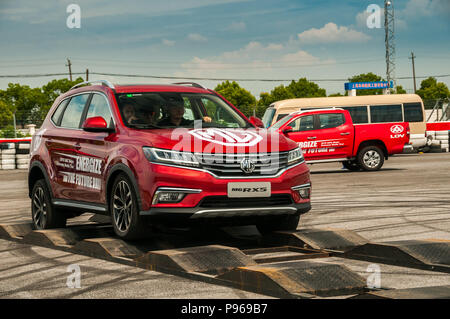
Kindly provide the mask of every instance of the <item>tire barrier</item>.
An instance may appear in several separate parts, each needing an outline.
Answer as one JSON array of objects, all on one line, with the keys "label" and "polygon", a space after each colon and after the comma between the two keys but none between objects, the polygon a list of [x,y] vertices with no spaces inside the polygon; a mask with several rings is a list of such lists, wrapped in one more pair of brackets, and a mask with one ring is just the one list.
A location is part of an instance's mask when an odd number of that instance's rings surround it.
[{"label": "tire barrier", "polygon": [[0,169],[8,170],[19,169],[28,169],[30,160],[30,141],[18,141],[13,143],[10,142],[6,143],[0,143]]},{"label": "tire barrier", "polygon": [[440,131],[428,131],[426,132],[427,136],[431,138],[430,152],[449,152],[449,143],[450,131],[444,130]]},{"label": "tire barrier", "polygon": [[[210,283],[281,298],[353,297],[370,298],[441,298],[448,296],[448,287],[432,287],[415,290],[388,290],[368,289],[366,280],[357,273],[353,259],[412,268],[429,270],[446,273],[450,273],[450,241],[442,240],[416,240],[380,243],[371,243],[354,232],[341,229],[303,229],[293,232],[276,232],[258,239],[252,239],[255,247],[242,248],[221,244],[229,241],[229,233],[224,232],[222,240],[219,236],[207,241],[217,242],[205,245],[205,238],[192,241],[185,233],[157,234],[147,241],[127,242],[114,237],[111,225],[91,224],[72,226],[62,229],[32,230],[29,223],[21,224],[0,224],[0,237],[22,243],[43,246],[161,272]],[[238,231],[236,236],[243,236]],[[252,240],[247,240],[247,246]],[[193,244],[189,247],[182,246]]]}]

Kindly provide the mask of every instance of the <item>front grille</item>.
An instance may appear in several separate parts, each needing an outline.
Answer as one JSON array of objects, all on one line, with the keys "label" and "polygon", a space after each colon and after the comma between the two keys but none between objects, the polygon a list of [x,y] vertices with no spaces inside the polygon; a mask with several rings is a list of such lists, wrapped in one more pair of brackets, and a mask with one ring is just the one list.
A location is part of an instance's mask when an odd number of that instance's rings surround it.
[{"label": "front grille", "polygon": [[[242,176],[243,174],[248,176],[269,175],[273,175],[277,173],[288,166],[288,152],[279,152],[281,153],[241,154],[196,154],[202,168],[205,169],[218,176]],[[255,165],[255,169],[252,173],[246,174],[241,168],[241,161],[246,158],[252,160]]]},{"label": "front grille", "polygon": [[200,207],[207,208],[236,208],[259,207],[267,207],[281,205],[289,205],[293,203],[291,195],[287,194],[274,194],[270,197],[248,198],[229,198],[226,196],[209,196],[204,198],[199,205]]}]

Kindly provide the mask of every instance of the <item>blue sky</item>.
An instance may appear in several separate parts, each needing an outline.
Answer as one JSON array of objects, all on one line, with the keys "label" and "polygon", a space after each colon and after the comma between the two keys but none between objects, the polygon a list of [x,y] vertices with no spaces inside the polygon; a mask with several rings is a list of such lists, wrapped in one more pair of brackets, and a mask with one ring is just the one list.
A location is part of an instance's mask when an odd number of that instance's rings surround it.
[{"label": "blue sky", "polygon": [[[347,1],[316,0],[312,1],[224,0],[209,1],[205,0],[159,1],[131,0],[127,1],[107,0],[34,1],[30,0],[0,0],[0,34],[1,46],[0,75],[67,72],[66,58],[72,59],[72,72],[84,72],[87,68],[93,72],[157,75],[186,77],[288,79],[344,79],[356,74],[372,72],[385,76],[383,15],[381,28],[369,29],[366,24],[368,4],[376,4],[383,8],[384,1],[351,0]],[[396,73],[399,77],[412,75],[411,62],[408,57],[412,50],[416,56],[416,76],[450,74],[450,44],[449,40],[450,22],[450,0],[394,0],[396,19]],[[66,8],[71,2],[81,7],[81,28],[68,29]],[[53,77],[0,79],[0,89],[5,88],[10,81],[39,87]],[[255,95],[287,82],[239,82]],[[142,79],[90,75],[90,79],[105,78],[113,82],[170,83],[172,80]],[[344,92],[344,81],[316,82],[330,93]],[[398,80],[410,93],[413,88],[413,80]],[[213,89],[218,81],[199,81],[200,83]],[[450,77],[438,79],[450,85]]]}]

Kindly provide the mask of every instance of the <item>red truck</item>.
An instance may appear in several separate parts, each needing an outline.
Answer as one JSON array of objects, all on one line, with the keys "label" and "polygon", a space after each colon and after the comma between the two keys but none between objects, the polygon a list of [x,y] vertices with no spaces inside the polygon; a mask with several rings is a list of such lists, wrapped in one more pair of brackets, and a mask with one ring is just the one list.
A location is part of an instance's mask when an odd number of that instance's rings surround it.
[{"label": "red truck", "polygon": [[353,124],[349,111],[336,109],[326,109],[294,112],[272,125],[271,129],[278,131],[299,144],[304,153],[305,160],[309,163],[334,162],[342,162],[345,168],[354,171],[362,169],[368,171],[379,170],[389,156],[413,149],[409,143],[410,131],[408,122],[364,124]]}]

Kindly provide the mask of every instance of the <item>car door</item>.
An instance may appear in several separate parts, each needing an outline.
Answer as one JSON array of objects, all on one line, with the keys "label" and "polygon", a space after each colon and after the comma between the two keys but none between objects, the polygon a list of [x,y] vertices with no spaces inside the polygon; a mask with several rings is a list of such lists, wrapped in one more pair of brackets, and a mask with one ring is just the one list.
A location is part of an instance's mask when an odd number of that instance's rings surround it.
[{"label": "car door", "polygon": [[317,124],[315,118],[313,114],[308,115],[303,115],[296,117],[292,121],[285,123],[284,128],[287,126],[292,126],[292,131],[287,133],[286,132],[286,136],[296,142],[300,146],[303,151],[305,160],[307,161],[316,159],[317,150],[318,146],[316,139],[317,139]]},{"label": "car door", "polygon": [[353,125],[349,117],[347,119],[343,111],[335,111],[333,112],[323,112],[316,114],[319,129],[315,133],[318,146],[317,153],[318,159],[336,159],[351,157],[353,144],[354,132]]},{"label": "car door", "polygon": [[49,176],[52,180],[52,188],[55,198],[64,199],[76,200],[78,192],[76,170],[77,160],[79,156],[79,140],[81,132],[81,120],[86,104],[90,98],[90,93],[84,93],[70,97],[61,111],[59,107],[52,116],[53,127],[46,130],[43,135],[46,147],[48,151],[51,163],[50,165]]},{"label": "car door", "polygon": [[[77,175],[80,180],[81,186],[77,191],[78,197],[87,202],[101,204],[106,204],[106,193],[105,180],[103,177],[108,159],[113,147],[116,134],[113,132],[109,133],[105,132],[90,132],[81,130],[79,140],[79,153],[78,164],[76,168]],[[83,115],[83,123],[85,119],[99,116],[104,118],[110,128],[114,128],[115,124],[108,99],[105,95],[100,93],[93,93],[92,97],[86,107],[85,115]]]}]

